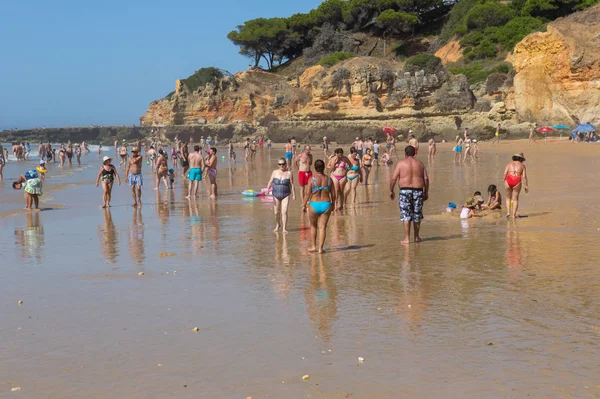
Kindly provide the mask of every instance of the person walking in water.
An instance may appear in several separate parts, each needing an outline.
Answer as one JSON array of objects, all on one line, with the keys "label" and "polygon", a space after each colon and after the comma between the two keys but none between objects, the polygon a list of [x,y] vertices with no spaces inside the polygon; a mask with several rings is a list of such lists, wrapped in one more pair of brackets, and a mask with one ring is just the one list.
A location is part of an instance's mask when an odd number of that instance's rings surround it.
[{"label": "person walking in water", "polygon": [[96,187],[98,187],[101,180],[102,182],[103,196],[102,194],[103,203],[102,208],[110,207],[110,203],[112,194],[112,190],[115,178],[120,186],[121,185],[121,181],[115,166],[111,164],[112,159],[108,156],[104,156],[103,161],[98,173],[96,181]]},{"label": "person walking in water", "polygon": [[307,144],[302,152],[296,157],[295,163],[298,168],[298,178],[299,184],[301,188],[301,200],[304,201],[304,189],[308,184],[312,177],[312,173],[311,169],[313,161],[313,156],[311,152],[311,147]]},{"label": "person walking in water", "polygon": [[277,232],[281,226],[283,233],[287,234],[288,207],[291,194],[293,200],[295,200],[295,190],[292,173],[288,168],[286,158],[280,158],[278,161],[279,168],[273,171],[267,186],[267,193],[272,189],[272,194],[274,198],[274,210],[276,225],[274,232]]},{"label": "person walking in water", "polygon": [[185,198],[189,199],[192,197],[197,197],[198,195],[199,184],[202,180],[203,171],[204,167],[204,161],[201,153],[200,152],[201,150],[199,145],[194,145],[194,152],[189,155],[189,165],[190,163],[189,177],[188,194]]},{"label": "person walking in water", "polygon": [[415,242],[421,242],[420,231],[420,227],[423,216],[422,210],[424,201],[428,200],[429,180],[425,165],[420,161],[415,159],[415,148],[408,145],[405,149],[405,159],[398,162],[390,182],[390,197],[393,201],[395,197],[395,186],[398,185],[400,189],[399,193],[398,202],[400,210],[400,220],[403,221],[405,237],[401,244],[406,245],[410,243],[410,235],[411,225],[414,225],[414,234]]},{"label": "person walking in water", "polygon": [[207,157],[207,161],[205,165],[207,175],[210,181],[210,198],[217,198],[217,185],[216,181],[217,173],[217,150],[214,146],[210,150],[209,156]]},{"label": "person walking in water", "polygon": [[292,139],[288,139],[288,143],[285,144],[285,158],[289,168],[292,168],[292,162],[294,154],[293,151],[294,149],[292,145]]},{"label": "person walking in water", "polygon": [[128,177],[128,182],[131,187],[132,191],[132,197],[134,201],[132,207],[142,206],[141,195],[141,189],[143,185],[142,170],[142,157],[139,153],[139,147],[134,147],[131,152],[132,154],[128,161],[126,168],[126,174]]},{"label": "person walking in water", "polygon": [[517,214],[519,203],[519,196],[524,183],[525,193],[529,193],[528,180],[525,166],[523,163],[525,159],[523,152],[512,155],[512,161],[505,167],[504,176],[506,192],[506,199],[507,217],[517,218]]},{"label": "person walking in water", "polygon": [[[336,197],[336,192],[334,189],[332,178],[324,174],[325,169],[325,165],[324,161],[319,159],[314,163],[315,173],[306,189],[306,193],[303,205],[303,211],[307,212],[307,204],[310,205],[308,212],[311,228],[311,247],[308,251],[322,253],[326,236],[326,230],[329,218],[334,208]],[[319,236],[319,242],[317,246],[317,232]]]},{"label": "person walking in water", "polygon": [[498,143],[496,144],[500,144],[500,138],[501,124],[498,124],[495,133],[495,135],[492,141],[492,145]]}]

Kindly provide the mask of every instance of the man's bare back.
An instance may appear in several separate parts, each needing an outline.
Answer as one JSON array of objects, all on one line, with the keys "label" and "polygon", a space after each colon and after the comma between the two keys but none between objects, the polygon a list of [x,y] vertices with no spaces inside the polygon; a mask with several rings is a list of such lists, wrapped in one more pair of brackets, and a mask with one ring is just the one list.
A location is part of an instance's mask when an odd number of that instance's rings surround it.
[{"label": "man's bare back", "polygon": [[424,164],[422,162],[411,157],[408,157],[398,162],[393,175],[393,181],[401,188],[407,188],[426,189],[426,180],[428,179]]},{"label": "man's bare back", "polygon": [[199,168],[203,168],[204,164],[204,162],[202,156],[199,152],[194,152],[190,154],[189,155],[189,160],[190,168],[192,169]]}]

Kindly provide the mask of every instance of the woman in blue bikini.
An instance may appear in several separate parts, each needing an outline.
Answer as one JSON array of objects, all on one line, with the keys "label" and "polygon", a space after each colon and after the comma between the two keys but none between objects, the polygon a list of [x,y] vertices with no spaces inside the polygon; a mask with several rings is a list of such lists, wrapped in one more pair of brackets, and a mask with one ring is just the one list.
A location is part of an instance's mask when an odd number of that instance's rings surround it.
[{"label": "woman in blue bikini", "polygon": [[[332,179],[324,174],[325,164],[323,160],[317,160],[314,165],[316,173],[306,187],[305,198],[302,211],[306,212],[307,202],[311,206],[308,211],[311,227],[311,247],[308,251],[322,253],[326,235],[326,229],[329,218],[333,209],[336,197]],[[319,244],[317,248],[317,232],[319,232]]]},{"label": "woman in blue bikini", "polygon": [[360,159],[359,155],[356,150],[355,147],[351,147],[350,154],[348,158],[350,162],[349,168],[346,175],[348,182],[346,189],[344,193],[345,200],[344,201],[347,205],[349,202],[350,195],[352,192],[352,202],[355,206],[357,203],[357,199],[356,190],[358,186],[360,181],[362,180],[360,172]]}]

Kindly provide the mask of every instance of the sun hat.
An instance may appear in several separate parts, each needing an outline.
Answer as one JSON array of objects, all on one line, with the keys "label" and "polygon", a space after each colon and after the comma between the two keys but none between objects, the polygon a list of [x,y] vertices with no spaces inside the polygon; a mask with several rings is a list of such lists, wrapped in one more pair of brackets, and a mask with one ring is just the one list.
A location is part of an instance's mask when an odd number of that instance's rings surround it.
[{"label": "sun hat", "polygon": [[45,163],[45,160],[41,159],[43,160],[40,160],[39,164],[41,165],[45,165],[46,161]]},{"label": "sun hat", "polygon": [[108,156],[104,156],[103,159],[102,163],[106,163],[104,162],[108,161],[112,160],[112,158]]},{"label": "sun hat", "polygon": [[516,153],[512,156],[514,157],[518,157],[524,160],[522,161],[525,161],[526,160],[523,153]]},{"label": "sun hat", "polygon": [[472,197],[467,197],[466,201],[465,199],[465,204],[468,208],[475,207],[477,202],[475,198],[471,196]]}]

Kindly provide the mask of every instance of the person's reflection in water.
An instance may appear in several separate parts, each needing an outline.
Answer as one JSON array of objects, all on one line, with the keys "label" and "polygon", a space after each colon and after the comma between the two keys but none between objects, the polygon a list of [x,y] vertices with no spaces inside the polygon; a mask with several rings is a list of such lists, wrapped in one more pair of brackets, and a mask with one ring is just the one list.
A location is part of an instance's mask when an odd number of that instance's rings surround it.
[{"label": "person's reflection in water", "polygon": [[[195,255],[200,255],[205,241],[205,237],[206,229],[205,225],[202,223],[202,219],[199,210],[199,206],[196,199],[194,198],[188,203],[189,209],[190,231],[189,241]],[[185,240],[187,241],[187,236]]]},{"label": "person's reflection in water", "polygon": [[212,236],[213,250],[214,248],[215,252],[218,247],[219,229],[219,224],[217,208],[217,200],[213,199],[209,201],[210,219],[210,224]]},{"label": "person's reflection in water", "polygon": [[34,259],[37,264],[41,264],[44,259],[43,253],[44,237],[44,230],[43,226],[40,226],[40,213],[37,211],[33,212],[28,212],[26,215],[26,227],[23,229],[15,229],[14,233],[16,240],[16,244],[22,247],[21,258],[28,259]]},{"label": "person's reflection in water", "polygon": [[116,229],[114,225],[110,208],[104,208],[103,211],[104,222],[103,227],[98,226],[98,231],[100,238],[101,249],[104,259],[108,264],[112,264],[116,263],[118,254],[118,242]]},{"label": "person's reflection in water", "polygon": [[291,261],[287,239],[287,235],[278,233],[276,233],[275,254],[275,270],[274,274],[275,276],[273,282],[276,293],[286,298],[290,296],[294,273],[295,268]]},{"label": "person's reflection in water", "polygon": [[137,265],[143,264],[145,257],[144,234],[144,227],[141,208],[133,208],[132,222],[129,226],[128,237],[128,244],[130,256],[133,262]]},{"label": "person's reflection in water", "polygon": [[506,233],[507,244],[506,263],[508,270],[508,279],[510,283],[515,283],[522,279],[524,274],[525,269],[523,264],[524,260],[522,243],[520,239],[518,227],[514,226],[508,226]]},{"label": "person's reflection in water", "polygon": [[335,285],[334,279],[328,271],[328,267],[322,254],[311,257],[310,281],[308,285],[305,289],[305,296],[307,304],[307,313],[316,331],[322,340],[326,343],[330,341],[334,334],[333,325],[337,318],[337,291]]},{"label": "person's reflection in water", "polygon": [[163,246],[168,247],[168,226],[170,214],[169,204],[166,198],[167,193],[165,196],[165,200],[163,203],[163,198],[160,190],[156,190],[156,210],[158,218],[161,225],[161,237],[163,244]]},{"label": "person's reflection in water", "polygon": [[422,274],[422,266],[419,262],[420,256],[420,248],[405,246],[405,259],[401,264],[400,277],[398,291],[396,295],[398,305],[396,310],[404,320],[410,333],[416,336],[423,334],[423,318],[428,306],[427,300],[428,294],[427,284]]}]

